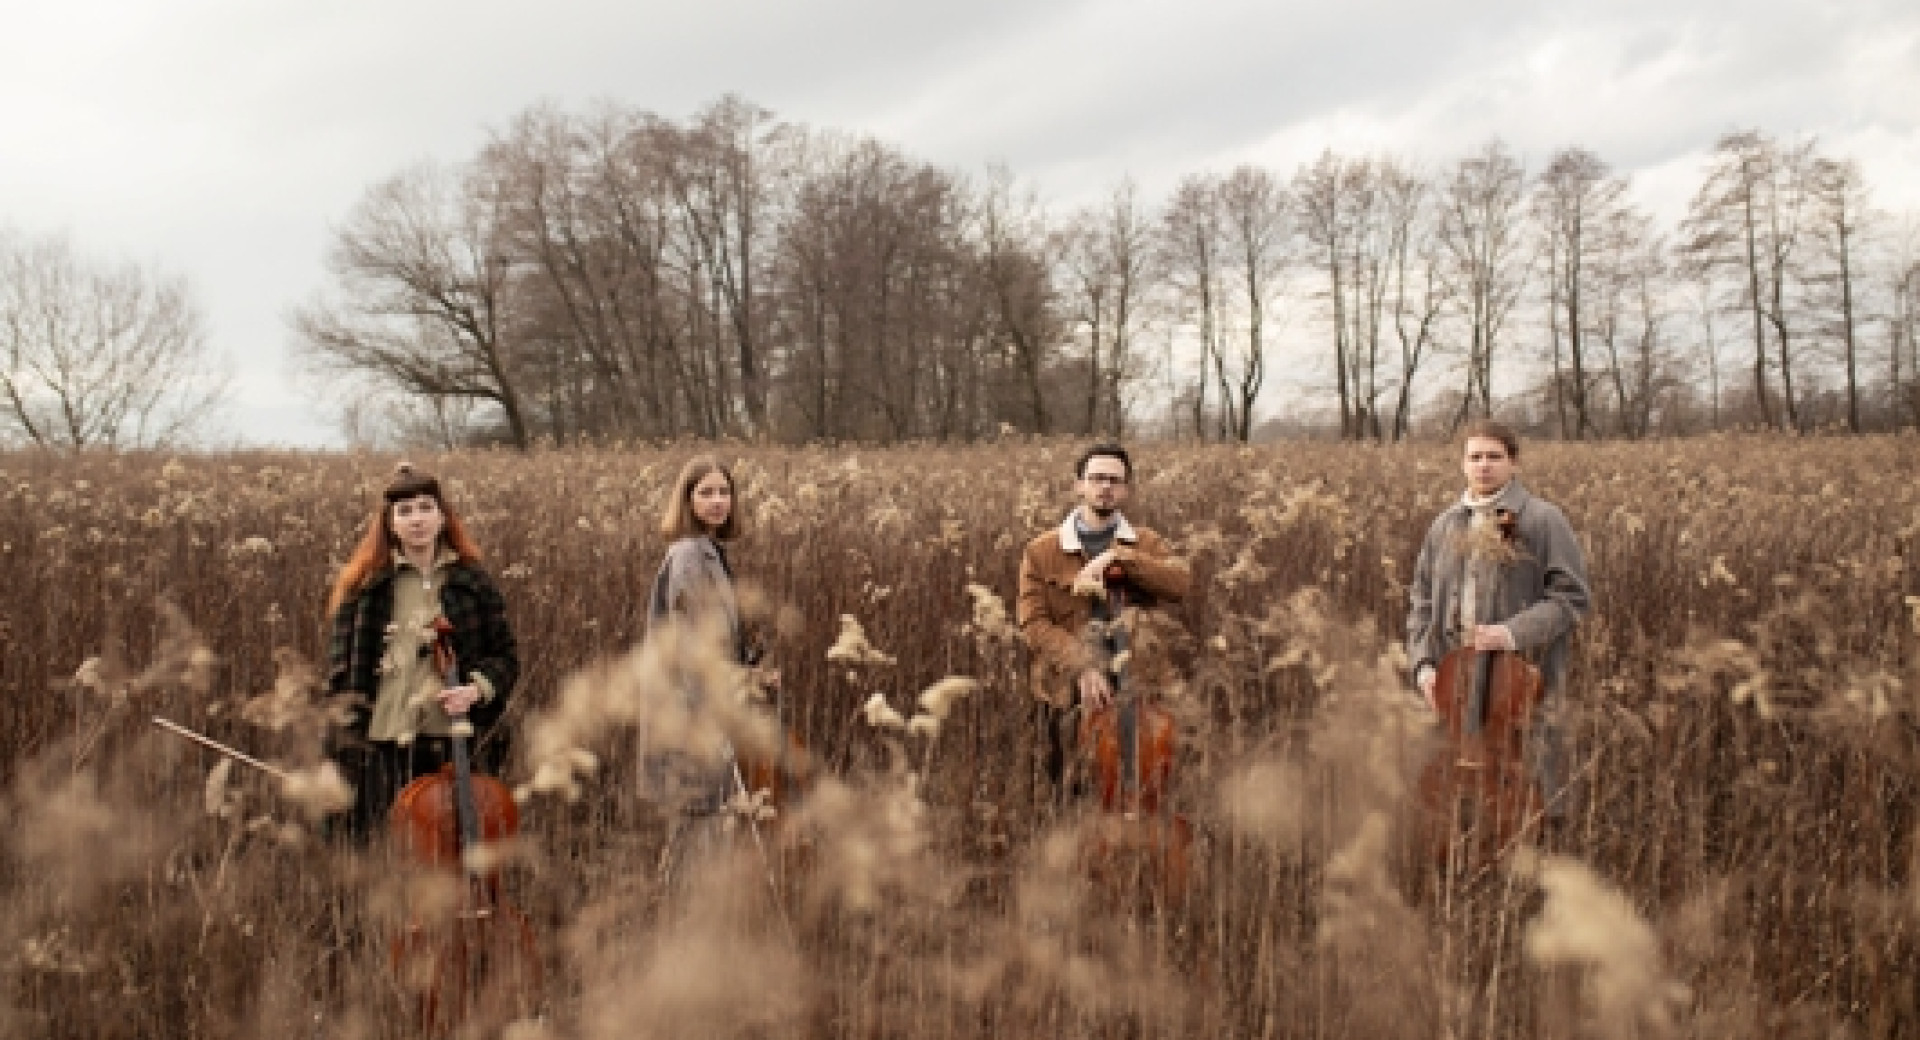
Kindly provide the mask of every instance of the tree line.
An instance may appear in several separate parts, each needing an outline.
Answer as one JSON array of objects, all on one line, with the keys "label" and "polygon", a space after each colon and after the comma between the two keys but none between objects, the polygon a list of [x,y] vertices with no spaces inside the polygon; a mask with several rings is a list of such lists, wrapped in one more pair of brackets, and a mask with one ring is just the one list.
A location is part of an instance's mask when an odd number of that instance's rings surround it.
[{"label": "tree line", "polygon": [[[731,96],[680,122],[615,102],[576,112],[545,104],[520,114],[462,163],[416,165],[373,186],[333,231],[326,284],[289,319],[309,371],[335,380],[353,437],[511,444],[730,436],[781,441],[975,439],[1004,431],[1242,440],[1277,432],[1392,441],[1494,413],[1537,434],[1571,439],[1679,434],[1733,426],[1864,431],[1920,424],[1920,215],[1877,210],[1859,165],[1806,141],[1741,130],[1719,139],[1683,217],[1666,228],[1634,198],[1630,179],[1587,148],[1565,147],[1534,172],[1498,140],[1437,166],[1394,155],[1324,154],[1288,173],[1254,165],[1190,175],[1156,201],[1124,179],[1095,202],[1057,213],[1002,167],[975,175],[916,159],[877,139],[796,125]],[[54,445],[141,444],[179,436],[219,393],[206,371],[204,323],[180,278],[86,261],[64,241],[0,237],[0,438]]]},{"label": "tree line", "polygon": [[1437,169],[1394,156],[1323,155],[1288,175],[1254,165],[1189,176],[1157,204],[1124,180],[1100,201],[1056,216],[1002,168],[977,177],[915,159],[880,141],[789,124],[738,98],[726,98],[682,123],[613,103],[580,114],[545,105],[523,113],[464,164],[415,166],[372,188],[335,233],[328,288],[293,317],[298,339],[315,365],[348,379],[361,424],[405,424],[416,436],[510,441],[740,436],[778,440],[974,439],[1007,427],[1037,433],[1153,433],[1229,441],[1254,437],[1280,361],[1298,373],[1279,412],[1294,428],[1389,441],[1496,412],[1552,437],[1634,437],[1733,426],[1883,428],[1920,422],[1920,223],[1874,211],[1858,164],[1752,130],[1723,136],[1683,220],[1665,229],[1633,199],[1629,180],[1588,149],[1564,148],[1533,174],[1497,140]]}]

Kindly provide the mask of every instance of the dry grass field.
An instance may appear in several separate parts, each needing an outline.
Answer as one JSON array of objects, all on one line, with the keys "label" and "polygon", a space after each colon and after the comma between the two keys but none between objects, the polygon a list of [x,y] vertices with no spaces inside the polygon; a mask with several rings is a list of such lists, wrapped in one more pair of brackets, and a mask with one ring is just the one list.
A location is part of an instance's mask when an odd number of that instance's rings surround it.
[{"label": "dry grass field", "polygon": [[[1175,902],[1140,884],[1090,885],[1076,858],[1083,818],[1042,805],[1023,651],[1006,627],[1020,544],[1064,515],[1074,444],[1014,442],[968,448],[732,450],[753,526],[735,556],[786,684],[782,715],[803,735],[824,779],[760,850],[748,840],[668,899],[657,878],[665,821],[635,793],[636,726],[658,693],[659,655],[633,652],[661,542],[653,530],[661,494],[690,448],[416,458],[445,478],[506,593],[526,666],[510,715],[515,783],[533,786],[505,878],[542,935],[546,1015],[508,1028],[510,1037],[1896,1037],[1920,1034],[1920,441],[1727,437],[1668,443],[1530,446],[1522,474],[1532,489],[1563,505],[1587,547],[1597,610],[1577,639],[1568,716],[1585,797],[1559,854],[1518,856],[1502,870],[1435,876],[1401,853],[1409,782],[1432,738],[1403,688],[1395,645],[1418,536],[1460,483],[1450,448],[1307,445],[1142,448],[1133,516],[1167,533],[1196,570],[1195,593],[1156,634],[1155,689],[1182,722],[1177,801],[1197,834],[1192,886]],[[393,460],[342,456],[3,456],[0,471],[0,1037],[400,1037],[409,1027],[387,963],[385,935],[422,884],[400,865],[324,843],[309,818],[325,720],[314,686],[324,593]],[[876,694],[910,717],[920,692],[951,675],[978,680],[937,726],[876,727],[861,709]],[[297,771],[287,786],[148,727],[158,712]],[[890,659],[828,661],[847,614]],[[751,743],[740,717],[709,722]]]}]

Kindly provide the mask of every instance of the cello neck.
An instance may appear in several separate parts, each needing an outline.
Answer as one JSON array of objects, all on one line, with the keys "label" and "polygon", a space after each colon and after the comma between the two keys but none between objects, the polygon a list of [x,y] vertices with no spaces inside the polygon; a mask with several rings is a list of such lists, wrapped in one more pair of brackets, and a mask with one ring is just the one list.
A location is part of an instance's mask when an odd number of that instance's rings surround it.
[{"label": "cello neck", "polygon": [[1477,734],[1485,728],[1490,708],[1490,685],[1496,651],[1475,651],[1473,655],[1467,708],[1463,722],[1463,730],[1469,734]]},{"label": "cello neck", "polygon": [[[471,764],[465,732],[469,727],[467,714],[452,717],[449,736],[454,777],[453,792],[456,816],[462,853],[476,847],[481,841],[479,815],[473,791]],[[459,684],[458,668],[449,651],[444,683],[448,688]]]},{"label": "cello neck", "polygon": [[1117,718],[1120,758],[1120,784],[1123,803],[1128,810],[1133,808],[1141,792],[1140,715],[1137,694],[1125,680],[1126,665],[1130,648],[1127,634],[1121,623],[1126,606],[1126,583],[1109,571],[1107,586],[1107,633],[1105,641],[1108,652],[1108,674],[1111,682]]}]

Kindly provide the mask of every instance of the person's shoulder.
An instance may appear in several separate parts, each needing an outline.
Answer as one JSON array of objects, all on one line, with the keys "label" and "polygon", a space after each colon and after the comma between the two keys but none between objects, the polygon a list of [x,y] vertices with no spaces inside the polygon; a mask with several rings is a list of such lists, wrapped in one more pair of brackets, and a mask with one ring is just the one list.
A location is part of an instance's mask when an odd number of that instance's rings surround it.
[{"label": "person's shoulder", "polygon": [[1524,516],[1538,523],[1571,526],[1564,511],[1551,500],[1531,494],[1522,512]]},{"label": "person's shoulder", "polygon": [[496,584],[490,572],[475,560],[461,559],[446,565],[447,584],[479,589],[497,589]]},{"label": "person's shoulder", "polygon": [[711,573],[721,566],[719,551],[711,540],[704,536],[695,535],[677,539],[668,545],[662,560],[662,569],[677,576],[677,580],[695,575]]},{"label": "person's shoulder", "polygon": [[696,535],[689,535],[674,540],[666,547],[665,558],[670,561],[690,560],[702,558],[708,555],[711,549],[709,541],[704,537]]},{"label": "person's shoulder", "polygon": [[1133,530],[1137,544],[1149,551],[1163,550],[1171,547],[1171,541],[1163,534],[1154,528],[1143,525],[1134,525]]},{"label": "person's shoulder", "polygon": [[343,602],[343,606],[350,606],[371,597],[383,594],[391,587],[396,571],[392,565],[380,567],[367,573]]},{"label": "person's shoulder", "polygon": [[1460,501],[1456,500],[1438,511],[1430,522],[1428,530],[1430,536],[1441,534],[1451,525],[1465,515],[1467,509]]},{"label": "person's shoulder", "polygon": [[1030,538],[1025,544],[1024,552],[1029,555],[1039,553],[1057,552],[1061,551],[1060,540],[1060,532],[1058,528],[1051,528]]}]

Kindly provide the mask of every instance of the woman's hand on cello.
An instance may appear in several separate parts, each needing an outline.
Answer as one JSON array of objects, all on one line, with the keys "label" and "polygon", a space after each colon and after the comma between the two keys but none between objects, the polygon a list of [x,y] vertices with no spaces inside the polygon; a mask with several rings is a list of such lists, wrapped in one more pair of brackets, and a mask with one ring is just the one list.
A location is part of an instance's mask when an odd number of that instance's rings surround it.
[{"label": "woman's hand on cello", "polygon": [[1476,625],[1474,631],[1474,649],[1478,651],[1512,651],[1517,649],[1511,631],[1505,625]]},{"label": "woman's hand on cello", "polygon": [[444,688],[437,694],[440,705],[450,718],[464,715],[479,699],[479,692],[476,686],[470,684]]}]

